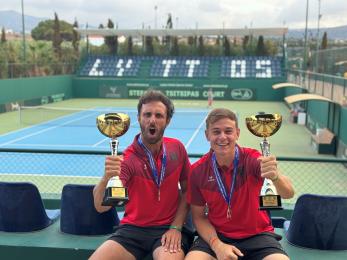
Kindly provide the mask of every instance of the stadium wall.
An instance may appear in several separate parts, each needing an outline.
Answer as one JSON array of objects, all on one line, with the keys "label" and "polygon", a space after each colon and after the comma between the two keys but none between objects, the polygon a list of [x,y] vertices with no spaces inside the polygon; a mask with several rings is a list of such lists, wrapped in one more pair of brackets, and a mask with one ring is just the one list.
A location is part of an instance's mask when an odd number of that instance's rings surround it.
[{"label": "stadium wall", "polygon": [[37,105],[59,101],[64,99],[68,99],[72,97],[72,76],[68,75],[63,76],[35,77],[30,78],[10,79],[6,79],[0,80],[0,112],[3,112],[11,110],[19,104],[24,105]]},{"label": "stadium wall", "polygon": [[284,90],[273,90],[272,85],[278,83],[283,82],[283,78],[271,79],[183,79],[128,79],[88,78],[79,78],[77,77],[73,79],[73,96],[77,98],[124,98],[137,99],[147,88],[153,88],[163,90],[169,98],[178,99],[198,99],[202,100],[207,99],[207,92],[209,88],[212,88],[215,100],[247,100],[270,101],[282,101],[284,97]]}]

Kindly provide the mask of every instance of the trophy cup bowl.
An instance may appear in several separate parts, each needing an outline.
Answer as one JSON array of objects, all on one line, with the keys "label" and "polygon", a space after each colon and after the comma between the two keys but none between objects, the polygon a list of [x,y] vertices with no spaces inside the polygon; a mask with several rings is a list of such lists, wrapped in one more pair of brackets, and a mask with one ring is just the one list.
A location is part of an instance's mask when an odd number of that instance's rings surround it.
[{"label": "trophy cup bowl", "polygon": [[[272,114],[260,113],[246,118],[246,125],[249,131],[254,135],[263,138],[260,144],[263,156],[270,156],[270,144],[266,138],[273,135],[278,131],[281,126],[282,120],[282,116],[278,114]],[[276,189],[271,180],[265,179],[259,198],[260,206],[260,210],[277,209],[282,209],[282,205],[280,196],[277,193]]]},{"label": "trophy cup bowl", "polygon": [[[96,120],[97,127],[100,132],[107,137],[111,138],[110,142],[111,150],[111,155],[116,156],[118,151],[118,146],[119,142],[116,138],[125,134],[129,128],[130,124],[130,119],[128,115],[123,113],[106,113],[98,116]],[[118,176],[111,178],[108,182],[102,204],[104,206],[123,206],[128,200],[128,193],[127,189],[123,186],[121,181]]]}]

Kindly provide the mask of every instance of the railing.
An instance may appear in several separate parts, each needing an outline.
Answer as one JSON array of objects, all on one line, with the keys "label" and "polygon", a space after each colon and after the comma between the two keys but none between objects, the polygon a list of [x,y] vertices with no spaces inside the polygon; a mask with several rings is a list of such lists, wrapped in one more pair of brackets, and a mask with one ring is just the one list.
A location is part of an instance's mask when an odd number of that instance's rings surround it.
[{"label": "railing", "polygon": [[345,78],[331,75],[316,73],[308,71],[298,70],[288,70],[287,77],[288,82],[294,83],[300,85],[309,92],[317,94],[328,98],[332,100],[332,101],[341,105],[347,105],[347,79]]},{"label": "railing", "polygon": [[[102,151],[97,152],[79,151],[44,150],[6,149],[2,148],[0,151],[1,164],[0,165],[0,177],[1,181],[11,181],[32,182],[37,185],[43,197],[59,199],[64,185],[69,183],[84,184],[96,184],[102,175],[104,170],[104,157],[110,152]],[[299,195],[306,193],[347,196],[347,160],[337,159],[291,158],[293,157],[278,157],[279,167],[282,173],[290,178],[293,183],[296,193],[293,199],[283,201],[284,204],[294,204]],[[190,154],[189,156],[193,162],[202,155],[200,154]]]}]

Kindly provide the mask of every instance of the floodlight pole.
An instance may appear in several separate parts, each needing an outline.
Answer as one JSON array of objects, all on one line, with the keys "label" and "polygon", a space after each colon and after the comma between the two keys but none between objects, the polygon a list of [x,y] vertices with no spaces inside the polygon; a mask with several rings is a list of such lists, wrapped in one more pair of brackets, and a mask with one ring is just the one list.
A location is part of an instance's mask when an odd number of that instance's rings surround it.
[{"label": "floodlight pole", "polygon": [[22,16],[22,36],[23,52],[23,59],[25,63],[26,60],[26,49],[25,30],[25,26],[24,11],[24,7],[23,0],[21,0],[21,4]]},{"label": "floodlight pole", "polygon": [[321,16],[320,10],[321,4],[321,0],[318,0],[318,17],[317,28],[316,45],[316,61],[315,68],[316,66],[316,71],[319,71],[319,48],[320,26],[320,21],[322,14]]},{"label": "floodlight pole", "polygon": [[306,20],[305,31],[304,48],[304,56],[303,65],[303,69],[306,69],[307,65],[307,42],[308,32],[307,34],[308,28],[308,12],[309,4],[309,0],[307,0],[306,3]]}]

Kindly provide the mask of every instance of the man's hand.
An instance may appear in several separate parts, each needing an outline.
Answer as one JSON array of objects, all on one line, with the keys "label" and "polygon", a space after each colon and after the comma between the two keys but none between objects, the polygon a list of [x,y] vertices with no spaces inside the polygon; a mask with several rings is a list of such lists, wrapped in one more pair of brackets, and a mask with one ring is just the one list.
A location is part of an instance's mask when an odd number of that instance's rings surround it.
[{"label": "man's hand", "polygon": [[262,156],[264,157],[259,157],[258,160],[260,161],[261,171],[261,176],[262,178],[266,178],[271,180],[275,180],[279,177],[279,173],[277,169],[277,161],[275,156]]},{"label": "man's hand", "polygon": [[161,241],[162,245],[165,249],[165,251],[169,251],[170,253],[174,253],[182,251],[181,250],[181,242],[182,236],[181,232],[175,229],[169,229],[162,237]]},{"label": "man's hand", "polygon": [[211,247],[212,249],[216,254],[218,260],[237,260],[239,256],[243,256],[242,252],[236,247],[232,245],[226,244],[221,241],[219,239],[215,241]]},{"label": "man's hand", "polygon": [[107,181],[108,180],[113,177],[118,176],[120,175],[121,169],[121,163],[123,160],[123,156],[106,156],[105,163],[105,170],[104,177]]}]

